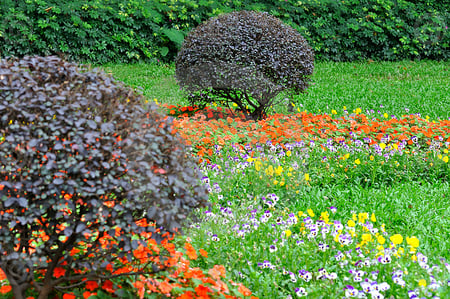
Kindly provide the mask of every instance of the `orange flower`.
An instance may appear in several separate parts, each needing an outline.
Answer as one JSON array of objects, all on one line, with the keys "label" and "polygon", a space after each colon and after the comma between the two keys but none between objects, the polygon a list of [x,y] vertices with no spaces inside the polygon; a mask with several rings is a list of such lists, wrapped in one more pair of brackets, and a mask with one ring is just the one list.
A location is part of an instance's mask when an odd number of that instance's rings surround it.
[{"label": "orange flower", "polygon": [[206,258],[208,257],[208,253],[204,250],[203,249],[199,249],[199,251],[200,255],[201,255]]},{"label": "orange flower", "polygon": [[191,299],[195,298],[192,292],[189,291],[185,293],[178,297],[176,298],[179,299]]},{"label": "orange flower", "polygon": [[1,268],[0,270],[0,280],[5,280],[7,278],[3,270]]},{"label": "orange flower", "polygon": [[208,293],[212,292],[210,288],[200,284],[195,289],[195,291],[198,296],[202,296],[202,298],[209,298]]},{"label": "orange flower", "polygon": [[74,294],[70,293],[71,294],[67,293],[63,295],[63,299],[76,299],[76,296]]},{"label": "orange flower", "polygon": [[193,247],[190,243],[185,243],[185,247],[187,256],[192,260],[196,260],[198,257],[198,256],[195,249]]},{"label": "orange flower", "polygon": [[0,293],[3,294],[9,293],[12,289],[13,288],[9,285],[5,285],[5,286],[0,287]]},{"label": "orange flower", "polygon": [[219,280],[221,276],[222,277],[226,278],[226,271],[224,266],[222,265],[214,265],[214,267],[208,271],[208,274],[216,280]]},{"label": "orange flower", "polygon": [[87,299],[91,296],[97,295],[95,294],[97,293],[92,293],[88,291],[84,291],[86,292],[83,292],[83,298],[86,299]]},{"label": "orange flower", "polygon": [[160,283],[158,287],[159,287],[159,288],[163,294],[169,294],[171,292],[172,288],[172,286],[166,281],[164,281]]},{"label": "orange flower", "polygon": [[247,296],[251,296],[252,292],[247,288],[241,284],[239,284],[239,286],[238,290],[242,295]]}]

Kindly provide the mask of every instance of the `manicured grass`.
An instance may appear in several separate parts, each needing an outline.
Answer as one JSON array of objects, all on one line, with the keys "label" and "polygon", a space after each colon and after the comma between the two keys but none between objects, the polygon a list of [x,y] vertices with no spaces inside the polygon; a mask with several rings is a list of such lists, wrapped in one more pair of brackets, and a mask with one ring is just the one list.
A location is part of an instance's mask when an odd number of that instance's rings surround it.
[{"label": "manicured grass", "polygon": [[[450,221],[450,129],[449,62],[325,63],[321,62],[316,64],[313,84],[306,94],[294,97],[296,113],[286,116],[287,107],[275,107],[273,111],[283,113],[258,122],[228,118],[222,110],[209,110],[204,114],[225,115],[216,119],[210,116],[175,119],[174,127],[192,146],[192,155],[197,159],[206,185],[210,190],[211,208],[197,212],[202,221],[193,223],[183,238],[189,237],[197,250],[206,249],[209,258],[191,262],[202,268],[223,264],[236,281],[241,281],[261,298],[284,298],[308,293],[309,298],[349,298],[355,293],[376,296],[379,292],[387,298],[406,298],[416,292],[418,297],[436,294],[443,298],[449,295]],[[125,66],[109,65],[104,67],[127,84],[143,87],[144,95],[161,103],[176,105],[188,105],[173,77],[175,66],[137,65]],[[362,281],[378,285],[377,289],[363,285]],[[345,251],[346,258],[336,258]]]},{"label": "manicured grass", "polygon": [[[423,61],[417,62],[403,61],[405,62],[378,62],[350,63],[316,62],[312,84],[306,94],[295,96],[294,101],[300,110],[307,110],[314,113],[325,112],[330,113],[332,109],[342,110],[344,106],[350,111],[359,108],[377,111],[382,110],[398,115],[413,113],[421,113],[424,117],[428,115],[432,119],[448,119],[450,115],[450,90],[448,82],[450,81],[450,62]],[[174,78],[175,66],[171,65],[139,64],[135,65],[109,65],[103,66],[106,70],[113,73],[116,78],[132,86],[142,86],[144,95],[151,99],[157,98],[162,103],[188,105],[183,93],[178,87]],[[275,107],[276,112],[286,112],[286,106]]]}]

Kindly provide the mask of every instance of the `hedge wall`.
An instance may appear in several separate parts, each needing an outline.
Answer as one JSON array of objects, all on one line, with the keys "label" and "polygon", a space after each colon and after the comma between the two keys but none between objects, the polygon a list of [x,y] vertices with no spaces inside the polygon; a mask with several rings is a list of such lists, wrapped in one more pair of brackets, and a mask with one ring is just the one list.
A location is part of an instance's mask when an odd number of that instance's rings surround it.
[{"label": "hedge wall", "polygon": [[58,54],[70,60],[100,64],[108,62],[132,62],[159,59],[169,61],[174,58],[186,34],[193,28],[210,17],[235,10],[256,10],[269,12],[295,28],[307,39],[316,52],[316,58],[322,60],[346,61],[367,59],[380,60],[425,59],[447,60],[449,56],[450,35],[448,29],[450,14],[450,3],[437,0],[259,0],[74,0],[1,0],[0,5],[0,57],[37,54],[41,55]]}]

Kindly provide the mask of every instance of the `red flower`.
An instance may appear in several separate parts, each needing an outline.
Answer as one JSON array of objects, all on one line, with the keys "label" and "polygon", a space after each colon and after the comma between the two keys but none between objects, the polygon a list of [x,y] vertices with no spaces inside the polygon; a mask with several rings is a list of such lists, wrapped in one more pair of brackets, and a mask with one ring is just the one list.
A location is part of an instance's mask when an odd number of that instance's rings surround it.
[{"label": "red flower", "polygon": [[66,271],[64,268],[58,267],[54,269],[53,275],[56,279],[57,278],[64,276]]},{"label": "red flower", "polygon": [[106,280],[102,285],[102,289],[108,292],[113,293],[114,293],[113,284],[110,280]]},{"label": "red flower", "polygon": [[86,287],[85,287],[87,290],[92,291],[98,288],[99,286],[97,282],[95,281],[87,281],[86,283]]}]

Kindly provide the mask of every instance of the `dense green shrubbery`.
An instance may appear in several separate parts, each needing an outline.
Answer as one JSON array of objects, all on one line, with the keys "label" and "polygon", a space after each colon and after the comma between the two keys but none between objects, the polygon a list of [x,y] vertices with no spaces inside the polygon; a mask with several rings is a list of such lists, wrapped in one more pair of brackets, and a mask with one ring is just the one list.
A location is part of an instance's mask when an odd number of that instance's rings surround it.
[{"label": "dense green shrubbery", "polygon": [[[175,135],[170,121],[153,107],[144,108],[140,103],[142,97],[105,74],[79,68],[56,57],[26,57],[22,59],[1,59],[0,64],[0,209],[0,268],[4,270],[17,298],[21,298],[27,288],[36,288],[43,298],[48,298],[48,293],[59,285],[88,278],[105,278],[105,268],[115,259],[126,256],[132,262],[132,253],[141,243],[137,236],[153,233],[152,238],[157,239],[154,226],[140,226],[135,223],[141,221],[156,223],[162,232],[175,232],[194,208],[207,205],[206,189],[201,185],[199,175],[194,169],[194,163],[186,154],[184,143]],[[52,279],[55,268],[70,265],[70,272],[58,279]],[[45,281],[34,281],[34,273],[46,271]],[[80,250],[85,242],[89,243],[85,253],[75,256],[73,250]],[[105,241],[112,237],[114,246],[105,246]],[[151,264],[144,271],[158,271]]]},{"label": "dense green shrubbery", "polygon": [[313,48],[317,58],[337,61],[346,60],[375,59],[391,60],[412,59],[449,59],[450,35],[448,29],[450,14],[450,5],[436,0],[305,0],[301,1],[291,0],[242,1],[238,0],[132,0],[128,1],[112,0],[69,1],[43,0],[18,1],[2,0],[0,6],[0,56],[36,54],[44,55],[62,53],[69,59],[102,63],[109,61],[124,62],[162,58],[169,60],[174,58],[186,34],[202,22],[221,13],[237,10],[252,10],[265,11],[279,18],[299,31]]},{"label": "dense green shrubbery", "polygon": [[284,91],[291,91],[297,94],[303,92],[307,87],[314,68],[314,53],[303,37],[294,29],[268,13],[251,11],[240,11],[221,15],[210,19],[193,30],[186,38],[176,60],[176,77],[179,84],[189,92],[192,105],[205,105],[215,101],[224,102],[234,105],[248,117],[255,119],[260,119],[267,115],[267,109],[275,104],[274,99],[277,94]]}]

